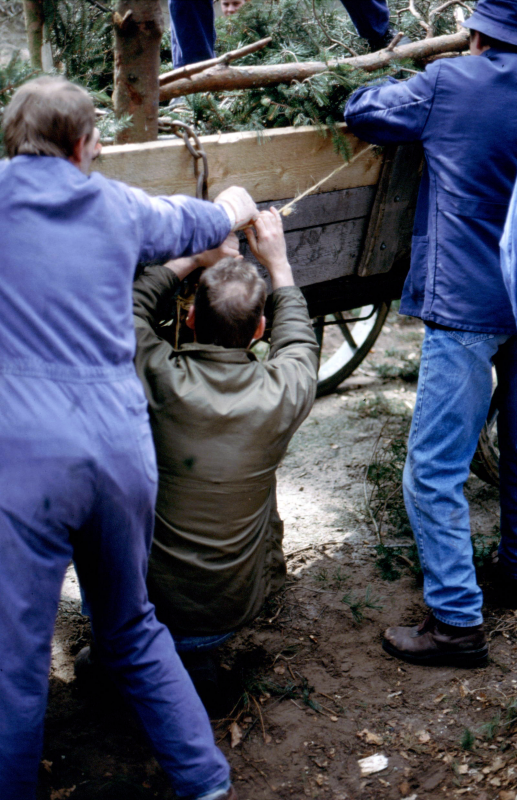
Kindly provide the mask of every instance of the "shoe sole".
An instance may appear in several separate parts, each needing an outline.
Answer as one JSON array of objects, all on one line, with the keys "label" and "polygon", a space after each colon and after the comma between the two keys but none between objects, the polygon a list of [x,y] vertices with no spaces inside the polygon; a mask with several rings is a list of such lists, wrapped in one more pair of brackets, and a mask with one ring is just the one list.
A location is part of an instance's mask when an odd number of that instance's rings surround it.
[{"label": "shoe sole", "polygon": [[457,652],[442,652],[426,655],[417,655],[403,652],[394,647],[388,640],[384,639],[382,643],[382,647],[389,655],[412,664],[428,666],[452,666],[466,668],[476,668],[488,666],[488,647],[486,646],[480,649]]}]

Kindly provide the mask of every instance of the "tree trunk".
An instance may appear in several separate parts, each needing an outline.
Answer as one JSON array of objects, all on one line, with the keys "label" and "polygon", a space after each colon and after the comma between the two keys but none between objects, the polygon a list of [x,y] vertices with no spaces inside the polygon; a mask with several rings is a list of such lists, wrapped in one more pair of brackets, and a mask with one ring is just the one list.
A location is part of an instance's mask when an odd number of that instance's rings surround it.
[{"label": "tree trunk", "polygon": [[163,17],[159,0],[119,0],[118,6],[113,16],[115,33],[115,66],[113,99],[116,116],[131,114],[133,125],[117,135],[117,143],[142,142],[156,140],[158,133],[158,125],[160,46],[163,30]]},{"label": "tree trunk", "polygon": [[35,69],[42,69],[42,49],[44,38],[43,30],[44,28],[44,19],[43,0],[23,0],[25,23],[29,51],[31,64]]},{"label": "tree trunk", "polygon": [[180,79],[160,87],[160,101],[167,101],[175,97],[206,91],[218,91],[255,88],[296,81],[301,81],[316,74],[327,71],[329,66],[348,65],[371,72],[387,66],[393,61],[405,59],[425,59],[437,54],[467,49],[469,33],[466,29],[464,32],[426,39],[399,46],[391,50],[387,49],[365,55],[332,60],[327,64],[320,62],[304,62],[248,67],[216,67],[184,79]]}]

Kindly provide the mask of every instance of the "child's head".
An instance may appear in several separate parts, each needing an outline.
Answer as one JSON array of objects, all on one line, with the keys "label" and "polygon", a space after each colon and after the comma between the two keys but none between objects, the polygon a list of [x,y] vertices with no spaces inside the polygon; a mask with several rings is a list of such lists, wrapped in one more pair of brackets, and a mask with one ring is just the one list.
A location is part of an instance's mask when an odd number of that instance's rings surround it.
[{"label": "child's head", "polygon": [[227,17],[232,15],[238,12],[244,4],[245,4],[246,0],[221,0],[221,10],[223,15]]}]

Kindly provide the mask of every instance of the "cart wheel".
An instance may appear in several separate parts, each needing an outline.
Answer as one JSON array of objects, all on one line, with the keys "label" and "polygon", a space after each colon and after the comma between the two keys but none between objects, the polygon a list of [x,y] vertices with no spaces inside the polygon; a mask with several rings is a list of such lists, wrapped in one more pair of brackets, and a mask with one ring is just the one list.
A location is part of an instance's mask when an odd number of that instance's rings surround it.
[{"label": "cart wheel", "polygon": [[390,308],[390,303],[382,302],[377,305],[371,305],[312,319],[314,328],[320,347],[320,362],[318,374],[317,396],[321,396],[332,392],[350,375],[369,353],[383,326]]},{"label": "cart wheel", "polygon": [[495,487],[499,487],[499,455],[497,437],[498,391],[497,386],[493,393],[487,420],[482,430],[474,456],[470,468],[475,475],[484,481]]}]

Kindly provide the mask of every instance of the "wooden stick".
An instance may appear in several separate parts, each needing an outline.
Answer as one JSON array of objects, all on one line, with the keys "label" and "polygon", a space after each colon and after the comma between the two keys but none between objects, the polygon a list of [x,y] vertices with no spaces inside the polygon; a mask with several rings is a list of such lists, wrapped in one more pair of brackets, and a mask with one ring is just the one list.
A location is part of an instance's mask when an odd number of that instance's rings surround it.
[{"label": "wooden stick", "polygon": [[302,199],[313,192],[326,182],[333,176],[353,163],[366,152],[373,149],[376,146],[372,144],[362,149],[346,162],[342,164],[315,184],[310,187],[291,201],[279,209],[279,213],[287,217],[291,212],[292,207]]},{"label": "wooden stick", "polygon": [[425,59],[437,54],[464,50],[468,48],[469,32],[465,29],[459,33],[425,39],[405,45],[400,45],[392,50],[387,49],[359,56],[334,59],[326,63],[317,61],[244,67],[215,67],[187,78],[175,80],[173,84],[168,84],[160,86],[160,101],[168,101],[174,97],[182,96],[198,92],[246,89],[302,81],[336,66],[345,65],[371,72],[386,67],[391,63],[404,59]]},{"label": "wooden stick", "polygon": [[266,47],[272,40],[270,36],[256,42],[235,50],[229,52],[219,57],[178,68],[169,72],[161,74],[159,78],[159,85],[163,86],[180,79],[185,79],[189,78],[193,75],[221,64],[226,65],[232,61],[243,57]]}]

